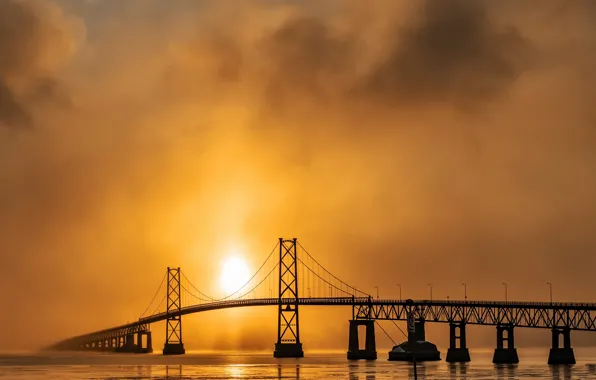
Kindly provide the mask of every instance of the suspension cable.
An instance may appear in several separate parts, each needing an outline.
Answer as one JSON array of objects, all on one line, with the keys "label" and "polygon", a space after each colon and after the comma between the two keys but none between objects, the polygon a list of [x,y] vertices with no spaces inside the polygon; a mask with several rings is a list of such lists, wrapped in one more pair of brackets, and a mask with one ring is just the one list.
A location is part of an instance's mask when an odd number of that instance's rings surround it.
[{"label": "suspension cable", "polygon": [[208,299],[213,301],[214,299],[213,297],[209,296],[202,292],[194,286],[194,285],[185,275],[183,271],[181,271],[182,276],[184,277],[191,287],[195,290],[201,295],[207,299]]},{"label": "suspension cable", "polygon": [[207,302],[211,302],[214,300],[210,299],[205,299],[194,294],[187,289],[184,285],[180,284],[180,287],[188,294],[196,299],[200,301]]},{"label": "suspension cable", "polygon": [[[259,268],[249,280],[241,287],[237,290],[230,294],[220,299],[215,300],[215,298],[213,301],[217,302],[225,300],[230,298],[241,291],[243,289],[253,280],[269,260],[275,251],[279,244],[279,241],[273,248],[271,252]],[[260,284],[263,282],[259,283]]]},{"label": "suspension cable", "polygon": [[350,288],[354,289],[354,291],[361,293],[365,295],[370,296],[371,295],[367,293],[362,291],[346,283],[334,275],[318,262],[298,241],[297,243],[312,260],[325,271],[336,280]]},{"label": "suspension cable", "polygon": [[391,320],[391,321],[399,330],[404,336],[406,338],[408,338],[408,334],[407,336],[405,333],[394,320]]},{"label": "suspension cable", "polygon": [[305,264],[301,259],[297,258],[297,261],[301,263],[304,267],[310,271],[323,281],[323,282],[327,284],[331,287],[336,289],[343,293],[351,295],[350,293],[346,292],[345,292],[339,288],[338,288],[333,284],[330,282],[329,282],[322,277],[317,273],[313,273],[315,272]]},{"label": "suspension cable", "polygon": [[394,345],[398,345],[397,344],[386,331],[376,319],[375,322],[379,327],[385,334],[393,343]]},{"label": "suspension cable", "polygon": [[[155,315],[159,312],[159,309],[163,303],[166,299],[167,298],[164,294],[164,296],[156,308],[152,313],[150,316]],[[149,317],[148,315],[147,317]]]},{"label": "suspension cable", "polygon": [[141,315],[139,318],[142,318],[147,312],[150,308],[161,289],[165,281],[167,275],[167,271],[164,275],[158,288],[151,300],[151,301],[145,310]]},{"label": "suspension cable", "polygon": [[257,284],[250,290],[238,297],[239,299],[249,294],[262,284],[273,272],[277,267],[278,267],[279,263],[277,263],[262,280]]},{"label": "suspension cable", "polygon": [[[313,263],[317,265],[316,272],[297,256],[296,260],[300,263],[308,270],[306,278],[310,277],[307,286],[312,281],[314,286],[318,288],[318,281],[313,281],[315,276],[319,278],[324,283],[328,284],[330,288],[331,296],[333,295],[333,289],[337,290],[339,294],[354,295],[343,289],[344,285],[346,289],[350,289],[355,293],[359,293],[371,297],[368,293],[362,291],[346,283],[333,274],[319,263],[301,244],[297,242],[298,246],[303,249],[307,256],[307,260],[310,259]],[[194,293],[188,289],[181,283],[180,285],[187,294],[201,302],[219,302],[224,301],[236,295],[248,286],[269,262],[280,242],[277,242],[270,253],[258,269],[248,281],[238,289],[225,297],[218,299],[207,295],[198,289],[188,278],[182,271],[180,271],[183,277],[188,283],[199,295]],[[280,264],[276,263],[260,282],[251,289],[236,298],[240,299],[244,297],[257,289],[265,280],[269,280],[269,287],[271,290],[272,273]],[[155,300],[164,283],[167,273],[163,277],[158,289],[154,295],[149,305],[143,313],[140,318],[143,318]],[[329,280],[326,279],[317,272],[321,269],[328,274]],[[161,301],[152,315],[157,312],[167,297],[164,297]],[[331,277],[339,283],[339,287],[331,282]],[[302,292],[304,295],[304,281],[302,281]],[[316,295],[317,290],[313,289]],[[382,327],[380,328],[386,333]]]}]

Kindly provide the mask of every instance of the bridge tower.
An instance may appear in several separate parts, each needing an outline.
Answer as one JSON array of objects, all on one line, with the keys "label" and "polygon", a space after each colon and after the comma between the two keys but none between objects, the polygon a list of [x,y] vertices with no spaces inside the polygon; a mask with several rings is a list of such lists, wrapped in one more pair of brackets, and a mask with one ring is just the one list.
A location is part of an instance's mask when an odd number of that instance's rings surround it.
[{"label": "bridge tower", "polygon": [[286,357],[298,358],[304,356],[299,334],[298,292],[297,251],[297,239],[287,240],[279,237],[279,273],[278,316],[278,334],[277,343],[275,344],[274,357],[279,358]]},{"label": "bridge tower", "polygon": [[[163,351],[163,355],[175,355],[184,354],[185,352],[184,346],[182,340],[182,328],[180,311],[181,309],[181,295],[180,268],[173,268],[167,267],[167,286],[166,290],[167,304],[166,315],[167,313],[166,326],[166,338]],[[175,312],[178,315],[170,315]]]}]

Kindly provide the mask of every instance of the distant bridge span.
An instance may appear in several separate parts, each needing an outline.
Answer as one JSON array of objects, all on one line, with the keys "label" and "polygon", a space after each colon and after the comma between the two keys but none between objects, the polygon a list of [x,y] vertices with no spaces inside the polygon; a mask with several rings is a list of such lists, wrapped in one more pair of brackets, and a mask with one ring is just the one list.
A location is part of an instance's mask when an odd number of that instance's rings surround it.
[{"label": "distant bridge span", "polygon": [[[278,306],[278,337],[274,357],[303,357],[302,346],[299,336],[298,306],[352,306],[352,320],[350,324],[350,343],[348,357],[353,359],[366,358],[376,358],[376,348],[374,342],[374,320],[381,320],[415,320],[415,328],[410,333],[409,339],[425,340],[424,322],[450,323],[450,345],[447,361],[469,361],[469,354],[466,346],[465,329],[466,324],[497,326],[497,345],[494,362],[517,362],[517,352],[514,346],[514,327],[552,329],[553,341],[549,362],[567,364],[576,362],[570,343],[570,331],[596,331],[596,303],[530,302],[507,301],[403,300],[377,299],[340,280],[324,268],[304,250],[306,256],[299,257],[297,253],[298,241],[279,239],[279,261],[269,269],[265,264],[271,259],[273,251],[252,279],[242,288],[251,289],[235,298],[216,300],[199,291],[178,268],[168,268],[166,294],[154,312],[133,322],[66,339],[48,348],[70,350],[83,349],[128,352],[152,352],[150,324],[166,320],[166,342],[163,354],[181,354],[185,352],[182,340],[182,316],[214,310],[244,307]],[[372,342],[368,332],[366,350],[358,349],[357,326],[363,324],[372,331]],[[268,290],[272,294],[272,275],[277,268],[279,275],[276,279],[278,297],[255,297],[257,290],[261,294]],[[313,290],[318,297],[299,297],[299,282],[307,285],[306,289],[310,296]],[[298,267],[299,263],[307,275],[299,276]],[[191,302],[183,305],[184,295],[191,297]],[[559,347],[559,336],[563,336],[563,347]],[[158,311],[165,300],[165,311]],[[266,273],[262,278],[257,277],[259,272]],[[246,286],[254,280],[254,287]],[[160,293],[165,278],[156,295]],[[142,337],[146,336],[145,346]]]}]

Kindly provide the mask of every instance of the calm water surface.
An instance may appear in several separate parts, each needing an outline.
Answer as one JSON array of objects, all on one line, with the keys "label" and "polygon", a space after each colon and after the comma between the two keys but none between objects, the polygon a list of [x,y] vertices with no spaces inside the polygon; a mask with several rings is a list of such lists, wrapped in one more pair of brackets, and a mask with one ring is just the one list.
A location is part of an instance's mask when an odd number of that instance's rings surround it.
[{"label": "calm water surface", "polygon": [[[141,355],[78,353],[65,353],[0,356],[0,379],[69,379],[123,380],[162,379],[182,380],[195,379],[346,379],[352,380],[413,379],[413,369],[408,363],[386,362],[386,353],[379,351],[379,360],[372,362],[348,362],[343,354],[310,354],[304,359],[274,359],[268,354],[190,354],[179,357],[165,357],[161,355]],[[422,380],[461,379],[596,379],[596,349],[576,348],[577,365],[571,366],[547,366],[548,350],[519,350],[520,365],[496,366],[491,363],[492,354],[490,350],[471,352],[473,362],[465,365],[450,365],[443,361],[418,365],[418,378]]]}]

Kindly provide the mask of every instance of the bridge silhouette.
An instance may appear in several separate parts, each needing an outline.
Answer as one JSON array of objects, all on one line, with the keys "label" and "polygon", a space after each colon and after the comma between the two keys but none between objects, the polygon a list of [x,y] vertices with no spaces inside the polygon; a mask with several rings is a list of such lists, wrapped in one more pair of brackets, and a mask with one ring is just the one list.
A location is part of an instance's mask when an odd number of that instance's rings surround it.
[{"label": "bridge silhouette", "polygon": [[[571,330],[596,331],[596,303],[463,301],[451,300],[411,300],[377,299],[340,279],[324,267],[295,239],[280,239],[256,272],[240,289],[220,299],[213,298],[198,289],[186,276],[180,268],[168,268],[149,305],[137,321],[62,340],[48,348],[58,350],[88,350],[139,353],[153,353],[151,323],[166,321],[166,338],[163,350],[164,355],[185,354],[182,331],[182,319],[184,315],[221,309],[262,306],[277,306],[278,328],[274,357],[300,357],[304,355],[300,337],[299,308],[307,306],[339,306],[352,308],[352,318],[349,323],[348,359],[376,359],[375,324],[377,320],[398,321],[412,319],[411,328],[408,332],[408,342],[425,341],[424,325],[428,322],[445,323],[450,325],[450,343],[446,358],[448,362],[470,361],[470,357],[466,341],[466,328],[467,324],[496,326],[496,346],[493,357],[494,363],[515,363],[519,361],[514,339],[514,328],[539,328],[552,330],[552,345],[548,360],[548,364],[575,364],[575,358],[571,342]],[[364,349],[359,344],[358,327],[363,325],[366,331]]]}]

